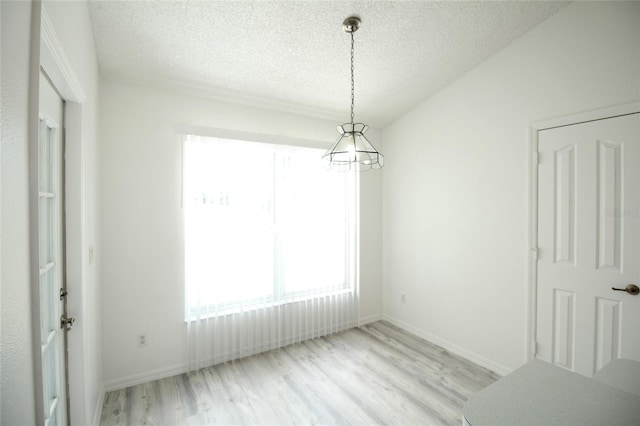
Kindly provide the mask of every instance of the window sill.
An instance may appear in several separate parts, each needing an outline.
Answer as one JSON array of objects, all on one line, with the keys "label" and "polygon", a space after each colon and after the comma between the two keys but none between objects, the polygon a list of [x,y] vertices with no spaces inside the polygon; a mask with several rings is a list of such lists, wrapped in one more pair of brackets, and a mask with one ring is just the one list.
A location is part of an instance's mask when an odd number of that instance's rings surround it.
[{"label": "window sill", "polygon": [[254,302],[241,306],[237,305],[216,307],[192,308],[190,312],[184,320],[186,323],[215,318],[255,312],[268,309],[279,308],[298,303],[307,302],[312,302],[336,296],[352,295],[355,292],[351,289],[343,289],[334,291],[310,294],[292,297],[277,301],[272,300],[264,302]]}]

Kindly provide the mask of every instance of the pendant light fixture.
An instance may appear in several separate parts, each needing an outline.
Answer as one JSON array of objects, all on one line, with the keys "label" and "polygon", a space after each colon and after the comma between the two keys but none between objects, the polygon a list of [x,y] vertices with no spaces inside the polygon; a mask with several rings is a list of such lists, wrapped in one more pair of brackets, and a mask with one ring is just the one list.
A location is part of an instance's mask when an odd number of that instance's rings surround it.
[{"label": "pendant light fixture", "polygon": [[351,121],[337,127],[340,136],[331,148],[323,155],[323,159],[327,161],[330,169],[344,171],[356,170],[354,171],[365,171],[371,169],[378,169],[382,167],[384,162],[384,158],[367,139],[364,135],[368,128],[364,123],[354,123],[354,108],[355,100],[354,91],[355,87],[354,72],[354,34],[359,28],[361,21],[359,17],[355,16],[350,16],[343,23],[343,28],[346,33],[350,34],[351,38]]}]

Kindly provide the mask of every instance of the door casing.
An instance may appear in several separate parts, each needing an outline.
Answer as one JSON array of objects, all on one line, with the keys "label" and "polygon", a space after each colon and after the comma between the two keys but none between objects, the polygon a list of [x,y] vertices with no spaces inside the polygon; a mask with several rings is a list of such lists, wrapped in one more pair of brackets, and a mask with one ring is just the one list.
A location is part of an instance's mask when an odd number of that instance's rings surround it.
[{"label": "door casing", "polygon": [[525,345],[526,362],[534,359],[536,355],[537,291],[538,227],[538,168],[539,132],[544,130],[632,114],[640,112],[640,101],[607,108],[536,122],[530,125],[529,138],[529,204],[528,245],[527,249],[528,267],[527,315],[526,322],[527,335]]},{"label": "door casing", "polygon": [[[43,406],[41,360],[39,356],[39,291],[38,256],[37,211],[37,189],[32,186],[38,182],[37,171],[38,117],[39,78],[41,69],[45,71],[65,102],[65,134],[66,156],[65,175],[73,177],[73,186],[69,181],[65,182],[65,206],[67,221],[64,232],[67,245],[66,271],[68,277],[73,276],[68,282],[69,293],[75,295],[73,305],[69,304],[70,314],[77,317],[81,321],[83,307],[81,298],[85,277],[87,245],[84,233],[85,226],[83,197],[85,184],[83,139],[86,110],[84,105],[86,98],[82,85],[68,59],[62,43],[56,34],[54,26],[46,11],[46,2],[34,2],[32,8],[31,35],[30,96],[29,174],[30,186],[30,231],[32,338],[35,353],[33,363],[36,406]],[[71,410],[67,415],[72,423],[85,424],[96,419],[86,419],[85,396],[82,384],[85,366],[72,361],[69,393],[72,399]],[[85,339],[81,322],[74,332],[72,343],[69,347],[69,358],[82,361],[82,349]],[[38,409],[36,413],[36,422],[43,425],[42,415]]]},{"label": "door casing", "polygon": [[[49,366],[49,374],[55,372],[55,378],[50,385],[57,385],[55,391],[59,399],[57,411],[57,423],[63,420],[68,423],[69,400],[68,395],[67,332],[60,325],[61,318],[66,317],[66,299],[61,292],[66,292],[65,263],[64,173],[65,169],[64,160],[64,103],[57,90],[43,70],[40,80],[39,118],[41,122],[40,132],[47,128],[49,136],[38,134],[42,144],[38,153],[39,178],[38,189],[43,192],[41,185],[46,182],[46,191],[53,193],[52,197],[39,197],[38,209],[41,214],[42,202],[50,203],[50,224],[38,223],[38,234],[40,248],[39,261],[41,270],[39,279],[43,279],[43,256],[47,256],[54,266],[44,274],[51,277],[54,287],[52,292],[43,298],[43,282],[40,283],[40,315],[53,313],[53,328],[50,332],[55,332],[55,342],[41,343],[50,350],[57,345],[56,358],[58,367]],[[42,245],[46,240],[45,234],[50,237],[50,254],[43,253]],[[48,155],[40,156],[46,148]],[[50,176],[44,177],[39,174],[48,169],[44,174]],[[43,385],[47,374],[43,371]],[[44,338],[40,330],[40,339]],[[43,169],[40,164],[46,164]],[[43,86],[48,86],[45,91]]]}]

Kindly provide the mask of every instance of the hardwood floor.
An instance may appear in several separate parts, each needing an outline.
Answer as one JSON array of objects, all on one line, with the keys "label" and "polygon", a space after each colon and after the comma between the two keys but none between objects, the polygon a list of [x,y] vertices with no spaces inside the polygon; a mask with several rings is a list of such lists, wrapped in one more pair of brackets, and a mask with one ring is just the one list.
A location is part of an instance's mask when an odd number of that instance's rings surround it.
[{"label": "hardwood floor", "polygon": [[500,376],[414,336],[384,321],[380,322],[208,368],[107,393],[102,411],[101,425],[163,425],[266,424],[271,425],[310,424],[461,425],[462,406],[468,397],[495,381]]}]

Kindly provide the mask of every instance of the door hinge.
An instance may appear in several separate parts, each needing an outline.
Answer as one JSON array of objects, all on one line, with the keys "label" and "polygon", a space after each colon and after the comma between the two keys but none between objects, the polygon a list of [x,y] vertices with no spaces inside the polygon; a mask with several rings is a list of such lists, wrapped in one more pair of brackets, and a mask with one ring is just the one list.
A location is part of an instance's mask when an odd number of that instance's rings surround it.
[{"label": "door hinge", "polygon": [[59,296],[61,301],[68,295],[68,293],[64,288],[60,288],[60,292]]},{"label": "door hinge", "polygon": [[66,331],[70,331],[72,328],[75,321],[75,318],[69,317],[71,318],[68,318],[63,315],[60,317],[60,321],[61,329],[63,329]]}]

